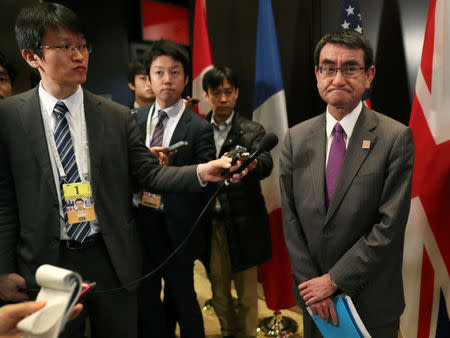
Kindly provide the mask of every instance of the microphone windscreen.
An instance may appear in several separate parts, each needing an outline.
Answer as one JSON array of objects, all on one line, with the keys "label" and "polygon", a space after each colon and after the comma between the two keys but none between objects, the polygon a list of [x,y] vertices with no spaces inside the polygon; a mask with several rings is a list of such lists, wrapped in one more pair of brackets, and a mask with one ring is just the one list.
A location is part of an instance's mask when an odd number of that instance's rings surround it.
[{"label": "microphone windscreen", "polygon": [[260,143],[258,148],[264,151],[269,151],[273,149],[278,143],[278,136],[273,133],[267,133],[263,138]]}]

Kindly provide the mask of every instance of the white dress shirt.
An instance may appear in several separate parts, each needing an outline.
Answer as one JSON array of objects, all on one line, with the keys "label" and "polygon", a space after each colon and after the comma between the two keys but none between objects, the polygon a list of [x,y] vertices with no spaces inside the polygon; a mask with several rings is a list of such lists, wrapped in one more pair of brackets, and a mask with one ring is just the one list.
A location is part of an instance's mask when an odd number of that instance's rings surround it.
[{"label": "white dress shirt", "polygon": [[[53,109],[58,101],[64,102],[69,112],[65,115],[69,125],[77,165],[80,178],[84,181],[86,173],[89,176],[90,161],[88,143],[83,144],[82,135],[82,127],[86,124],[81,121],[84,116],[84,96],[80,85],[74,94],[63,100],[59,100],[44,90],[41,82],[38,89],[42,116],[44,120],[49,122],[50,129],[53,131],[56,124],[56,117],[53,113]],[[61,202],[60,183],[60,176],[57,167],[53,149],[49,141],[54,139],[53,133],[50,135],[47,134],[47,130],[45,130],[47,140],[47,144],[50,156],[55,183],[58,194],[58,198],[61,218],[60,239],[68,239],[65,222],[63,216],[64,215]],[[94,232],[99,232],[97,221],[91,221],[91,227]],[[84,154],[87,154],[87,159],[83,159]],[[86,152],[82,151],[85,146]]]},{"label": "white dress shirt", "polygon": [[362,110],[362,104],[361,100],[353,111],[345,116],[341,121],[336,120],[329,112],[328,108],[327,106],[326,119],[326,126],[327,144],[325,168],[327,166],[331,144],[334,137],[334,131],[333,131],[335,124],[339,122],[342,127],[344,131],[344,140],[347,148],[351,136],[358,118]]},{"label": "white dress shirt", "polygon": [[213,113],[211,119],[211,123],[213,126],[214,134],[214,138],[216,149],[216,157],[218,158],[222,147],[230,130],[231,130],[231,125],[232,119],[234,115],[234,109],[233,111],[229,118],[225,121],[219,125],[215,120],[214,115]]},{"label": "white dress shirt", "polygon": [[164,109],[161,108],[157,101],[150,107],[149,116],[147,120],[146,133],[146,138],[145,142],[146,146],[150,148],[151,142],[156,125],[158,121],[158,113],[161,109],[167,114],[167,118],[163,121],[164,131],[162,145],[164,147],[169,147],[171,139],[174,131],[185,109],[184,101],[180,98],[175,104],[171,106]]}]

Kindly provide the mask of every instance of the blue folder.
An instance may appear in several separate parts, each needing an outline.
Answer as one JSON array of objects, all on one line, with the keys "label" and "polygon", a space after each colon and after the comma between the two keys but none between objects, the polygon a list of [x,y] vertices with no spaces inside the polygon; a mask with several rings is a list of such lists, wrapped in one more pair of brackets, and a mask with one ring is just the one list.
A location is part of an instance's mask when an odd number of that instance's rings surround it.
[{"label": "blue folder", "polygon": [[360,318],[349,296],[343,295],[339,295],[333,299],[333,301],[338,318],[338,326],[333,325],[330,318],[328,322],[326,322],[318,316],[313,316],[309,306],[307,309],[313,320],[320,331],[324,338],[343,338],[341,337],[350,338],[371,338]]}]

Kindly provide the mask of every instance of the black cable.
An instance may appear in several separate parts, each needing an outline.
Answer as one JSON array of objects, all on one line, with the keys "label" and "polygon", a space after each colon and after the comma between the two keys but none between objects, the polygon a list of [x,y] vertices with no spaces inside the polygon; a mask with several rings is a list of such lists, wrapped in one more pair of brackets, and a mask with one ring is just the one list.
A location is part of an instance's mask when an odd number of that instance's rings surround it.
[{"label": "black cable", "polygon": [[172,259],[186,244],[192,235],[195,229],[197,228],[200,221],[205,213],[208,209],[209,205],[213,202],[220,191],[227,185],[225,182],[221,182],[218,188],[209,200],[198,217],[196,221],[189,232],[186,237],[180,245],[169,255],[167,257],[162,263],[150,272],[135,280],[120,287],[104,290],[93,290],[92,293],[108,293],[113,292],[120,291],[136,284],[149,277],[153,275],[167,265]]}]

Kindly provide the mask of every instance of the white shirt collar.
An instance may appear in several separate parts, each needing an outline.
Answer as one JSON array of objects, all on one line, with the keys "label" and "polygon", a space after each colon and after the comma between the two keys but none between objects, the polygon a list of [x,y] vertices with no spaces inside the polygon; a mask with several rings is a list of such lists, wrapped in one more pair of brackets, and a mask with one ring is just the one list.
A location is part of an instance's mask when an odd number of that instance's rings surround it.
[{"label": "white shirt collar", "polygon": [[179,113],[183,103],[183,100],[180,98],[176,103],[171,106],[164,109],[162,109],[156,99],[155,102],[155,113],[157,114],[154,114],[156,117],[159,110],[163,110],[168,116],[168,118],[172,118],[176,117],[178,113]]},{"label": "white shirt collar", "polygon": [[42,86],[42,82],[40,82],[38,90],[40,99],[45,109],[47,114],[52,118],[52,113],[55,106],[58,101],[63,101],[66,106],[71,114],[72,114],[78,111],[80,106],[83,102],[83,91],[80,85],[77,90],[72,95],[67,98],[63,100],[59,100],[47,92]]},{"label": "white shirt collar", "polygon": [[360,101],[353,111],[346,115],[344,118],[339,121],[337,120],[330,114],[327,105],[326,120],[326,129],[327,137],[331,136],[336,123],[339,122],[343,129],[347,138],[351,137],[353,131],[358,118],[362,110],[362,102]]}]

